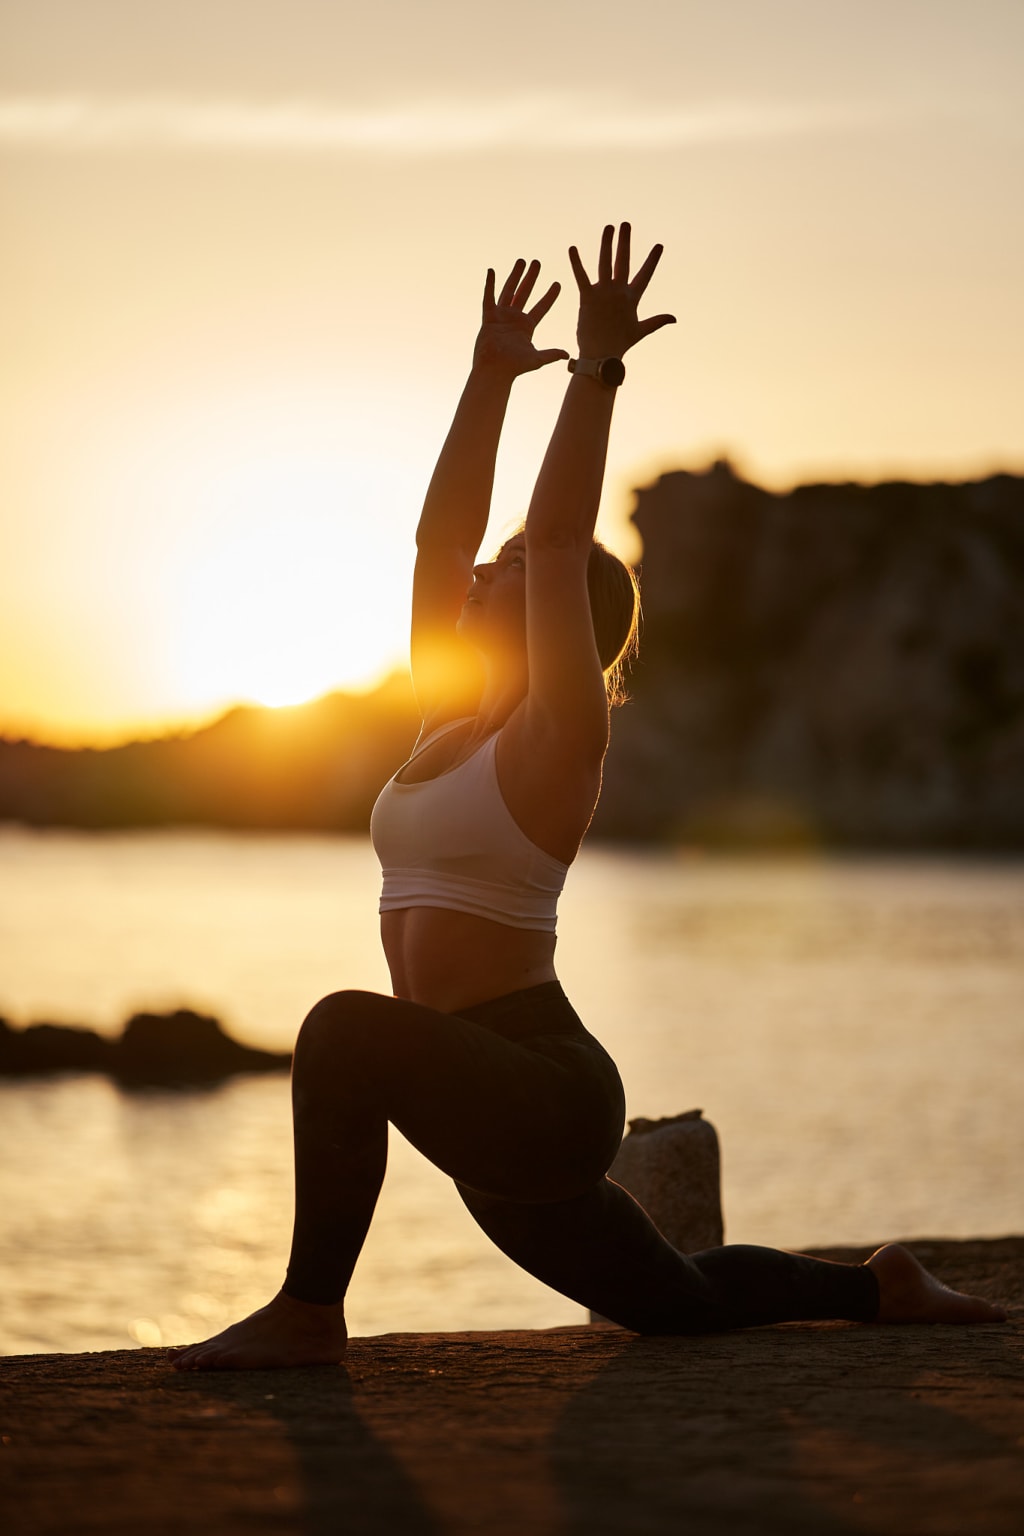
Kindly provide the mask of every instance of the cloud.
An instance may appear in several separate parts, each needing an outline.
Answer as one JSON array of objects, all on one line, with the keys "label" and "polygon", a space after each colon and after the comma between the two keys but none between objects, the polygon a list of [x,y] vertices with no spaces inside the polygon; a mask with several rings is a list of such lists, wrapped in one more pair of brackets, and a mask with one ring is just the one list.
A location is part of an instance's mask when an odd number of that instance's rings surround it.
[{"label": "cloud", "polygon": [[80,95],[0,96],[0,146],[68,151],[139,150],[372,154],[407,157],[509,151],[656,150],[871,128],[920,114],[871,104],[760,104],[723,101],[686,107],[622,106],[607,111],[577,97],[536,96],[485,102],[424,102],[407,106],[349,109],[321,101],[300,99],[263,102],[156,96],[114,98]]}]

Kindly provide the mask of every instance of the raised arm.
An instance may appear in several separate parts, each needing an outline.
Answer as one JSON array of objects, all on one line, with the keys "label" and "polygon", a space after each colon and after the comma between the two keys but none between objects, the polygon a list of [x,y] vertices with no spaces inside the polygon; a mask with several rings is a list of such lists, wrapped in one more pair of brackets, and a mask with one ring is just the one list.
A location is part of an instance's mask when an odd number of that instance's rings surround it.
[{"label": "raised arm", "polygon": [[475,344],[472,368],[429,486],[417,531],[417,556],[414,582],[411,655],[414,686],[423,718],[437,720],[473,710],[481,685],[478,657],[456,634],[456,626],[472,577],[473,563],[487,526],[498,444],[512,385],[517,376],[568,356],[563,349],[538,350],[533,343],[534,330],[555,302],[560,284],[554,283],[529,311],[526,307],[540,272],[540,263],[517,261],[497,297],[494,271],[488,270],[484,291],[481,327]]},{"label": "raised arm", "polygon": [[[529,684],[527,714],[535,741],[551,736],[589,752],[602,752],[607,738],[607,714],[602,671],[595,644],[587,586],[587,570],[602,488],[616,386],[592,374],[576,372],[571,380],[533,494],[526,523]],[[579,357],[585,364],[621,358],[632,346],[675,318],[665,313],[640,321],[637,308],[660,259],[662,247],[656,245],[630,280],[630,225],[621,225],[616,244],[612,225],[603,230],[596,281],[591,281],[574,246],[569,253],[580,296],[578,331]]]}]

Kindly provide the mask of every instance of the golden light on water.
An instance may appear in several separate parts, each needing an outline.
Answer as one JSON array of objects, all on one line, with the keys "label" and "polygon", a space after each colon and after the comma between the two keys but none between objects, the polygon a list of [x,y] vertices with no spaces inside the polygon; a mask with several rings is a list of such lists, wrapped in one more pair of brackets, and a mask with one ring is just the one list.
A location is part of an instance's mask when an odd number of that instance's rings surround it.
[{"label": "golden light on water", "polygon": [[[632,1114],[654,1117],[701,1105],[723,1139],[726,1232],[731,1241],[794,1247],[936,1233],[965,1238],[1020,1231],[1022,1146],[1020,1017],[1024,914],[1019,866],[935,859],[703,859],[585,847],[566,890],[559,970],[583,1017],[621,1065]],[[280,1285],[291,1232],[294,1186],[290,1102],[285,1074],[243,1076],[206,1094],[130,1093],[95,1075],[6,1085],[0,1107],[2,1190],[0,1350],[105,1349],[196,1341],[264,1304]],[[4,1010],[18,1023],[46,1017],[113,1029],[137,1006],[200,998],[241,1039],[277,1048],[289,1045],[312,999],[342,985],[382,991],[386,975],[374,942],[376,861],[363,839],[246,837],[201,831],[113,838],[7,830],[0,836],[0,926],[9,937]],[[579,1320],[574,1308],[517,1271],[474,1227],[450,1183],[396,1135],[391,1141],[387,1184],[349,1296],[352,1333],[555,1325]]]},{"label": "golden light on water", "polygon": [[129,1327],[128,1331],[132,1339],[144,1347],[157,1347],[163,1342],[163,1333],[159,1324],[153,1319],[146,1317],[139,1317],[134,1320]]}]

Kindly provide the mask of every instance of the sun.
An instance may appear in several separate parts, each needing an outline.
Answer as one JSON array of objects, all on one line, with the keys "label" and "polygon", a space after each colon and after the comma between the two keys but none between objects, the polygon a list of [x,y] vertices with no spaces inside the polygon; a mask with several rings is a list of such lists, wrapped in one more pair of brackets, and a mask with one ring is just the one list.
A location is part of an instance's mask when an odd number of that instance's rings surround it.
[{"label": "sun", "polygon": [[195,527],[178,561],[168,661],[177,694],[190,709],[206,710],[244,701],[276,708],[303,703],[340,686],[365,686],[398,660],[404,648],[412,562],[390,549],[387,523],[364,516],[360,488],[340,483],[337,472],[304,460],[251,462],[246,473],[220,482],[217,509]]},{"label": "sun", "polygon": [[193,567],[187,628],[182,638],[181,661],[193,684],[215,692],[273,706],[304,702],[329,688],[344,667],[343,640],[336,612],[337,598],[323,552],[309,538],[299,543],[281,525],[250,529],[242,540],[230,540],[204,552]]}]

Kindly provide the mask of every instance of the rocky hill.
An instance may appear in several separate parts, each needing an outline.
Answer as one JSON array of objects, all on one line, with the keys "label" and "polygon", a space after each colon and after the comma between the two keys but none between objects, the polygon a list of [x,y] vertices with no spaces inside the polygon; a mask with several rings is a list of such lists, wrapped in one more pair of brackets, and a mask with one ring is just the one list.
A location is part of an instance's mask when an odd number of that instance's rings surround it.
[{"label": "rocky hill", "polygon": [[0,743],[0,818],[32,824],[104,829],[179,824],[265,829],[364,831],[379,788],[406,756],[419,728],[409,680],[396,677],[368,696],[336,694],[304,706],[278,711],[240,706],[209,727],[187,735],[102,750],[64,750],[22,741]]},{"label": "rocky hill", "polygon": [[[594,832],[597,836],[731,846],[815,844],[996,850],[1024,849],[1024,479],[1005,475],[959,484],[808,484],[778,495],[746,482],[721,461],[703,472],[675,471],[637,492],[634,520],[643,542],[644,637],[630,704],[617,715]],[[23,742],[0,742],[0,817],[36,824],[108,827],[188,823],[250,828],[364,831],[378,788],[408,753],[417,725],[408,680],[397,677],[370,696],[337,695],[288,712],[240,709],[191,736],[100,751],[63,751]]]},{"label": "rocky hill", "polygon": [[725,462],[700,473],[672,472],[637,493],[634,520],[643,540],[644,636],[632,683],[633,702],[617,719],[595,834],[731,844],[796,843],[995,849],[1024,848],[1024,479],[1003,475],[963,484],[806,485],[778,496],[739,479]]}]

